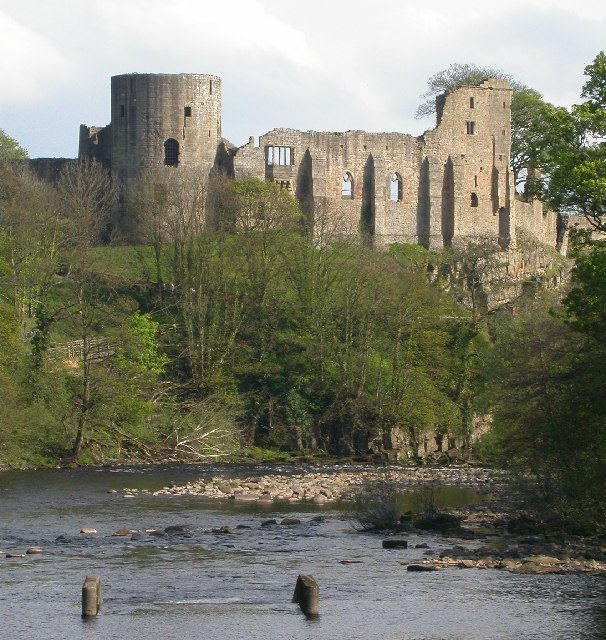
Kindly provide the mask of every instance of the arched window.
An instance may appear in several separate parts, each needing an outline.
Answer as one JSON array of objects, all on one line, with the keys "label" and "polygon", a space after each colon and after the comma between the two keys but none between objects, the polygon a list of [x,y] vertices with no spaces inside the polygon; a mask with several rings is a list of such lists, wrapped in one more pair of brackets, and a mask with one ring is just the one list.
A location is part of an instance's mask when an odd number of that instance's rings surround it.
[{"label": "arched window", "polygon": [[390,192],[389,199],[393,202],[397,202],[402,200],[402,178],[397,172],[392,175],[390,183]]},{"label": "arched window", "polygon": [[478,198],[477,193],[473,192],[472,191],[470,198],[470,206],[473,207],[478,207]]},{"label": "arched window", "polygon": [[342,177],[341,192],[342,198],[349,199],[353,199],[353,177],[349,172],[345,172]]},{"label": "arched window", "polygon": [[164,146],[164,164],[168,166],[177,166],[179,162],[179,145],[178,141],[172,138],[170,138],[165,141]]}]

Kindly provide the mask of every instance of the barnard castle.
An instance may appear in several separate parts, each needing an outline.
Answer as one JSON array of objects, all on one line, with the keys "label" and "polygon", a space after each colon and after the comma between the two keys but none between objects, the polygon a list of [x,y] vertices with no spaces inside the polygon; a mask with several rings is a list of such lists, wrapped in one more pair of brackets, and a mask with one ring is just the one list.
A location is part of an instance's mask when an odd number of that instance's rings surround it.
[{"label": "barnard castle", "polygon": [[[303,213],[317,226],[319,220],[332,221],[344,235],[368,237],[377,248],[394,242],[415,243],[438,250],[474,238],[490,238],[505,250],[514,251],[520,235],[527,234],[543,245],[556,247],[556,215],[543,209],[541,201],[523,202],[515,198],[515,188],[510,164],[512,91],[505,80],[487,79],[478,86],[462,86],[437,99],[437,127],[417,137],[401,133],[323,132],[275,129],[237,148],[221,136],[221,79],[214,75],[188,74],[127,74],[111,77],[111,123],[103,127],[80,126],[79,158],[95,158],[109,168],[115,182],[126,192],[134,186],[142,172],[151,171],[159,182],[177,172],[195,171],[206,175],[216,169],[233,178],[255,178],[274,181],[293,193]],[[48,175],[67,160],[38,159],[32,162],[38,172]]]}]

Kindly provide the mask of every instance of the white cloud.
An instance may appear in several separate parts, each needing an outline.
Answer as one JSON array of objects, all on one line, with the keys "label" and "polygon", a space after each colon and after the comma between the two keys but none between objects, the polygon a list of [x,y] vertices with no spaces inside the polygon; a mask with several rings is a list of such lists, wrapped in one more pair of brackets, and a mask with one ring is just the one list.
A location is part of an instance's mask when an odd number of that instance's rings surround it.
[{"label": "white cloud", "polygon": [[0,9],[0,107],[5,108],[11,105],[18,105],[28,101],[36,101],[42,99],[58,85],[65,81],[69,73],[70,64],[48,38],[20,24]]}]

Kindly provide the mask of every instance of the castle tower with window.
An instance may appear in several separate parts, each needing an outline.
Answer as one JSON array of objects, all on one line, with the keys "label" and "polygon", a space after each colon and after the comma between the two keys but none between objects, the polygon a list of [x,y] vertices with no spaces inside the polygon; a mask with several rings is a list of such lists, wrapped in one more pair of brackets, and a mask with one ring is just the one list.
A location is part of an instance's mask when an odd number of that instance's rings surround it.
[{"label": "castle tower with window", "polygon": [[151,170],[158,181],[171,172],[190,169],[192,173],[207,174],[214,165],[221,136],[221,80],[217,76],[201,74],[127,74],[111,77],[111,123],[105,128],[81,127],[79,156],[93,156],[108,165],[117,184],[127,191],[134,186],[142,173]]}]

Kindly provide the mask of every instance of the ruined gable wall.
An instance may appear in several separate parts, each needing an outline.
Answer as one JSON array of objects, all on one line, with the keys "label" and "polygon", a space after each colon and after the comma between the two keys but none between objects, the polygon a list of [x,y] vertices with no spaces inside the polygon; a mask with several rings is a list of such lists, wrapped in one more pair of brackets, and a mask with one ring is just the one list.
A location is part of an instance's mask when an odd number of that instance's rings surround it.
[{"label": "ruined gable wall", "polygon": [[[429,245],[436,247],[461,239],[477,236],[499,238],[505,243],[510,230],[510,207],[511,177],[509,169],[509,158],[511,143],[511,90],[505,81],[491,79],[476,87],[460,87],[444,98],[438,126],[424,135],[430,197],[430,230]],[[450,181],[444,177],[448,162],[452,164]],[[472,206],[472,193],[477,195],[477,206]],[[468,132],[468,123],[473,123],[473,132]]]}]

